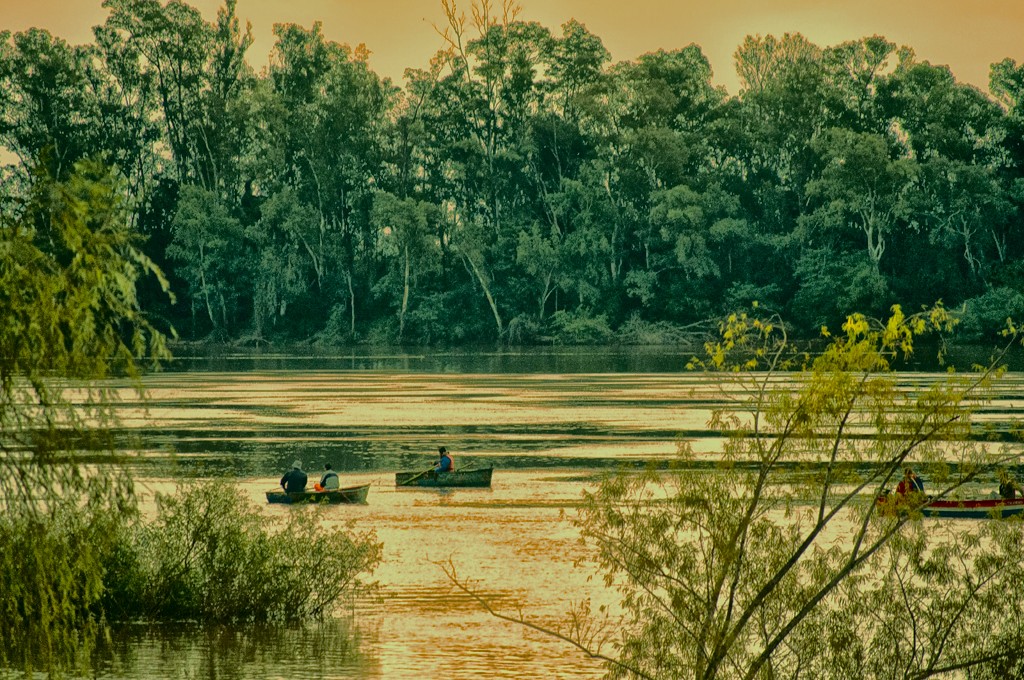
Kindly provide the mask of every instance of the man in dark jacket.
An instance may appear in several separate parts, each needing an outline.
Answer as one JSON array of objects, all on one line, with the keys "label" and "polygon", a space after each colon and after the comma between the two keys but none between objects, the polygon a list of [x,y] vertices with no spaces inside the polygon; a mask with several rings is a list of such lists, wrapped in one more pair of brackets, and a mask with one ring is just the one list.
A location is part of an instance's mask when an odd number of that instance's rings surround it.
[{"label": "man in dark jacket", "polygon": [[301,492],[305,490],[307,479],[306,473],[302,471],[300,460],[294,460],[292,469],[286,472],[281,479],[280,484],[286,493]]}]

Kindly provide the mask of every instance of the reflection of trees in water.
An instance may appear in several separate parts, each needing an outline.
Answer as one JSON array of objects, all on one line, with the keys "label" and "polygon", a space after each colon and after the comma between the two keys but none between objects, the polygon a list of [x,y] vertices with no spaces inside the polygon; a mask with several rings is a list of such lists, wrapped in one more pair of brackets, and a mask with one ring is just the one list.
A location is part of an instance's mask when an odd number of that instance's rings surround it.
[{"label": "reflection of trees in water", "polygon": [[225,626],[204,626],[199,624],[150,625],[146,624],[119,626],[110,630],[109,638],[98,640],[93,656],[93,674],[99,677],[113,674],[125,678],[205,678],[227,680],[260,677],[306,678],[319,675],[327,668],[333,674],[371,675],[373,663],[361,649],[361,634],[350,617],[328,619],[314,624],[287,626],[253,625]]}]

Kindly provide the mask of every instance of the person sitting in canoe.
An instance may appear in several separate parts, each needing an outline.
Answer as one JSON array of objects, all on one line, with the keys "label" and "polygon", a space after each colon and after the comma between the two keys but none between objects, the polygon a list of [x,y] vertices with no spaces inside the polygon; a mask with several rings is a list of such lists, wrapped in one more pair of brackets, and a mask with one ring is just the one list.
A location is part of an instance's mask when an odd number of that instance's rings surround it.
[{"label": "person sitting in canoe", "polygon": [[324,466],[325,471],[320,481],[314,484],[314,489],[319,492],[322,491],[336,489],[340,488],[340,483],[338,475],[332,468],[331,463],[326,463]]},{"label": "person sitting in canoe", "polygon": [[999,477],[1000,482],[999,487],[999,494],[1002,499],[1007,500],[1012,500],[1016,498],[1016,494],[1021,493],[1024,497],[1024,489],[1004,470],[1000,470]]},{"label": "person sitting in canoe", "polygon": [[454,462],[451,455],[444,446],[438,448],[439,456],[438,463],[434,465],[433,472],[436,473],[445,473],[454,471]]},{"label": "person sitting in canoe", "polygon": [[307,475],[301,468],[301,461],[295,460],[291,469],[287,471],[281,479],[280,484],[286,493],[296,493],[304,491],[307,483]]},{"label": "person sitting in canoe", "polygon": [[923,482],[916,474],[912,468],[908,466],[904,470],[904,477],[899,483],[896,488],[896,494],[904,496],[913,493],[924,493],[924,486]]}]

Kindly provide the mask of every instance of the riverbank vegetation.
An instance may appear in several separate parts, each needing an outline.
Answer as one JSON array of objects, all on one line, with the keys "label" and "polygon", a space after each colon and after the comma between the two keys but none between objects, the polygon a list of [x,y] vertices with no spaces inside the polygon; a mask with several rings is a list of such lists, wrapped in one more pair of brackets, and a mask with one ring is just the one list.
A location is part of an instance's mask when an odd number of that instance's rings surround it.
[{"label": "riverbank vegetation", "polygon": [[652,336],[704,341],[711,320],[756,300],[790,319],[792,333],[811,338],[822,324],[838,326],[852,309],[879,318],[897,301],[914,310],[940,299],[963,316],[963,341],[992,338],[1007,316],[1024,313],[1022,182],[1024,178],[1024,69],[1010,58],[992,65],[989,92],[958,82],[948,68],[917,59],[912,49],[874,35],[824,48],[797,34],[748,36],[734,52],[741,88],[733,94],[713,85],[710,66],[699,45],[673,46],[615,63],[599,37],[574,19],[556,28],[523,19],[513,1],[477,0],[465,9],[443,0],[448,25],[439,26],[439,50],[429,64],[412,64],[398,84],[371,69],[368,48],[329,42],[320,25],[278,24],[269,59],[248,53],[253,37],[229,0],[211,22],[186,2],[107,0],[108,15],[91,44],[75,47],[41,29],[2,34],[0,58],[0,144],[20,160],[4,172],[4,187],[16,200],[36,167],[62,179],[81,158],[101,158],[126,185],[131,230],[146,238],[140,249],[167,274],[178,305],[146,286],[144,301],[190,341],[424,344],[648,342]]},{"label": "riverbank vegetation", "polygon": [[0,666],[53,671],[88,663],[93,647],[102,640],[107,627],[121,623],[198,622],[205,625],[303,622],[337,614],[341,604],[366,586],[359,578],[375,569],[382,550],[371,531],[357,532],[348,526],[325,530],[317,519],[316,507],[289,513],[286,520],[269,523],[241,493],[222,483],[204,483],[159,497],[156,518],[143,518],[136,512],[86,511],[68,504],[47,518],[16,515],[0,518],[0,577],[5,585],[0,612]]},{"label": "riverbank vegetation", "polygon": [[[595,619],[584,602],[554,634],[607,663],[610,678],[839,678],[1020,677],[1024,655],[1024,619],[1015,595],[1024,587],[1024,526],[1019,517],[1004,521],[922,521],[921,499],[909,502],[901,514],[880,514],[875,499],[898,482],[909,465],[925,476],[932,498],[955,498],[981,476],[1021,463],[1020,430],[994,431],[981,418],[986,404],[999,396],[1000,360],[972,372],[942,374],[910,384],[892,372],[892,361],[911,352],[922,334],[950,331],[955,321],[941,306],[906,317],[898,307],[881,323],[854,314],[815,358],[794,350],[778,317],[736,313],[722,323],[720,341],[708,343],[706,357],[693,363],[745,388],[745,401],[714,415],[710,426],[730,434],[715,472],[693,468],[695,455],[686,442],[680,445],[679,471],[626,472],[609,478],[587,494],[576,522],[584,543],[593,550],[606,583],[619,591],[621,616]],[[505,614],[478,595],[478,600],[501,617],[545,629],[519,614]],[[466,593],[474,590],[450,568],[449,575]],[[780,373],[796,370],[796,381],[778,381]]]},{"label": "riverbank vegetation", "polygon": [[111,377],[137,384],[141,369],[168,359],[167,338],[143,311],[136,290],[148,276],[157,288],[167,288],[161,272],[137,247],[138,237],[128,228],[121,184],[103,165],[80,160],[61,181],[41,172],[32,176],[26,202],[15,212],[0,215],[0,668],[57,672],[83,661],[106,625],[116,621],[280,621],[321,616],[355,588],[362,573],[373,570],[381,551],[372,534],[340,529],[321,531],[308,515],[295,512],[281,529],[266,524],[232,487],[194,486],[177,495],[160,497],[157,518],[141,518],[133,481],[122,468],[114,441],[116,394]]}]

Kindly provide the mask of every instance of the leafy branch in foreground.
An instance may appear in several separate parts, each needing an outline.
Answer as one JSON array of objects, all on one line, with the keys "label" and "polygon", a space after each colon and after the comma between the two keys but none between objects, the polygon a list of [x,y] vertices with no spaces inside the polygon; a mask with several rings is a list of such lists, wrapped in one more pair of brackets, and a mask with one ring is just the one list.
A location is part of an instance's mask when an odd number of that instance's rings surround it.
[{"label": "leafy branch in foreground", "polygon": [[[1020,521],[944,524],[921,520],[919,508],[895,516],[879,514],[875,500],[912,463],[927,472],[930,493],[938,497],[956,496],[999,466],[1020,459],[1019,446],[995,445],[975,414],[998,392],[1001,356],[970,374],[947,373],[910,376],[894,372],[893,363],[912,354],[916,340],[928,332],[950,332],[956,320],[939,305],[907,317],[898,306],[883,322],[852,315],[842,328],[816,357],[794,351],[779,319],[735,314],[722,323],[720,341],[707,344],[707,358],[691,362],[719,383],[732,402],[711,418],[711,425],[728,433],[717,470],[698,470],[690,464],[696,457],[684,443],[674,470],[612,476],[586,495],[577,522],[583,541],[593,548],[607,585],[618,590],[623,613],[615,655],[604,656],[610,677],[773,678],[927,678],[953,673],[974,677],[999,677],[1024,652],[1024,622],[1011,595],[1024,587],[1020,545],[1024,534]],[[586,639],[573,638],[571,643],[588,650]]]},{"label": "leafy branch in foreground", "polygon": [[140,362],[168,359],[165,337],[142,312],[135,287],[143,276],[153,275],[166,292],[168,284],[156,266],[139,250],[138,235],[128,226],[121,187],[102,164],[80,161],[67,181],[57,181],[45,175],[36,176],[28,198],[15,215],[0,218],[0,361],[0,507],[7,512],[33,512],[50,509],[57,499],[94,502],[123,501],[124,485],[109,486],[110,475],[83,475],[72,452],[78,449],[112,450],[106,427],[112,422],[113,392],[100,381],[113,376],[138,377]]},{"label": "leafy branch in foreground", "polygon": [[103,475],[85,462],[116,462],[111,431],[117,394],[107,378],[139,375],[141,362],[157,362],[169,356],[163,335],[142,312],[135,287],[142,277],[152,274],[166,293],[168,285],[157,267],[140,251],[137,234],[130,228],[123,203],[123,189],[101,163],[79,161],[70,176],[57,180],[41,172],[33,176],[25,201],[0,212],[0,518],[0,569],[5,575],[0,596],[3,623],[0,665],[15,655],[38,658],[47,667],[73,658],[95,621],[88,608],[103,589],[100,556],[110,545],[106,522],[130,515],[134,508],[131,480],[110,471]]},{"label": "leafy branch in foreground", "polygon": [[618,664],[615,658],[602,653],[601,649],[610,639],[607,616],[599,620],[595,619],[592,614],[589,601],[582,601],[575,604],[567,614],[565,621],[554,627],[527,619],[520,608],[515,615],[506,614],[498,609],[469,582],[458,577],[453,561],[438,564],[456,589],[473,599],[491,615],[499,619],[520,625],[555,638],[573,646],[591,658],[600,660],[610,665]]}]

